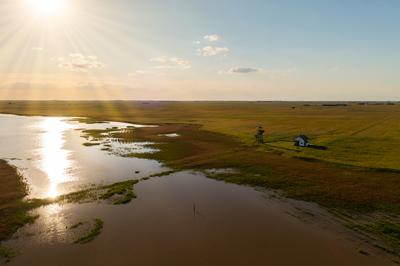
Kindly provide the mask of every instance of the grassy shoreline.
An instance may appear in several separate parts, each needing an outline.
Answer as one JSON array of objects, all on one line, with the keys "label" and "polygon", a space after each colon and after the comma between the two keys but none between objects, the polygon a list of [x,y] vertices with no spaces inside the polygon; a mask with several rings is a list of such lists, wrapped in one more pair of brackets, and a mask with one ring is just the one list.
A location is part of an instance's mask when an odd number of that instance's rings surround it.
[{"label": "grassy shoreline", "polygon": [[0,188],[0,257],[6,261],[8,261],[15,256],[15,252],[9,248],[1,246],[1,241],[8,239],[21,227],[27,224],[31,224],[36,220],[37,216],[29,215],[29,211],[33,205],[24,203],[24,198],[27,194],[27,187],[22,177],[18,172],[16,168],[8,164],[7,161],[0,159],[0,181],[1,179]]},{"label": "grassy shoreline", "polygon": [[18,172],[16,168],[10,165],[4,160],[0,160],[0,180],[2,181],[0,184],[0,240],[3,240],[9,237],[22,225],[33,222],[34,218],[26,214],[26,211],[30,208],[23,203],[24,198],[27,194],[27,188],[22,176]]}]

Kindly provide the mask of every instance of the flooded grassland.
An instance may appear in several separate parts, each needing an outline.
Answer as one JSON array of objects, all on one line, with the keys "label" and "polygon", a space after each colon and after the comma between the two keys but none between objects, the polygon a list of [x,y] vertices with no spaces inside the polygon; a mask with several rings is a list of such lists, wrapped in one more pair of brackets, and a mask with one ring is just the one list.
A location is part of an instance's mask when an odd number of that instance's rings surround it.
[{"label": "flooded grassland", "polygon": [[[8,265],[123,265],[129,264],[150,265],[373,265],[393,265],[395,260],[381,249],[374,247],[367,236],[363,237],[343,225],[328,212],[314,204],[282,197],[282,193],[260,188],[265,187],[286,191],[284,195],[293,196],[306,199],[300,187],[306,181],[294,182],[293,192],[285,186],[292,180],[286,176],[287,183],[276,181],[284,179],[278,167],[263,167],[242,150],[237,150],[235,141],[219,141],[224,137],[211,133],[202,133],[194,125],[138,125],[112,122],[88,121],[58,117],[29,117],[0,115],[1,124],[8,126],[0,128],[0,154],[8,163],[16,168],[27,184],[25,202],[38,201],[28,215],[36,219],[20,228],[11,238],[2,242],[2,247],[14,253]],[[232,153],[243,153],[239,163],[233,160]],[[260,187],[258,189],[240,184],[248,184]],[[255,182],[243,182],[243,177]]]}]

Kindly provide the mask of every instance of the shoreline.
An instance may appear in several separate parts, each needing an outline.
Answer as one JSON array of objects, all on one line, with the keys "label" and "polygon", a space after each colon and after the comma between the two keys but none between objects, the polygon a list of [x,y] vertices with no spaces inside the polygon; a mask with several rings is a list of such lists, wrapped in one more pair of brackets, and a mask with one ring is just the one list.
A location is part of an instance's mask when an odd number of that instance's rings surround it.
[{"label": "shoreline", "polygon": [[2,181],[0,185],[0,241],[4,240],[13,234],[16,230],[21,221],[16,218],[24,211],[23,200],[27,193],[27,188],[22,176],[19,174],[17,169],[9,164],[6,160],[0,159],[0,180]]},{"label": "shoreline", "polygon": [[0,159],[0,181],[1,179],[0,188],[0,260],[7,262],[16,255],[15,251],[6,247],[2,246],[2,242],[8,239],[20,228],[27,224],[31,224],[36,220],[37,216],[32,216],[28,213],[34,206],[24,201],[26,195],[28,190],[27,185],[20,174],[19,174],[17,169],[9,164],[6,160]]}]

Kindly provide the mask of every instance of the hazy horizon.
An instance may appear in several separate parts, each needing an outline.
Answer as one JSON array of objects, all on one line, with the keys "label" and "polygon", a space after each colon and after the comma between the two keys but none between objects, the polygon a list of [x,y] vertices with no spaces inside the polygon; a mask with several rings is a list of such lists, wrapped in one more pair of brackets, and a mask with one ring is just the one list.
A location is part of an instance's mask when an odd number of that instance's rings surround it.
[{"label": "hazy horizon", "polygon": [[302,0],[274,1],[270,0],[238,1],[168,1],[152,0],[146,1],[108,0],[3,0],[0,5],[0,100],[116,100],[239,101],[400,101],[400,79],[398,73],[400,66],[400,37],[398,33],[400,2],[392,0],[382,1],[320,1]]}]

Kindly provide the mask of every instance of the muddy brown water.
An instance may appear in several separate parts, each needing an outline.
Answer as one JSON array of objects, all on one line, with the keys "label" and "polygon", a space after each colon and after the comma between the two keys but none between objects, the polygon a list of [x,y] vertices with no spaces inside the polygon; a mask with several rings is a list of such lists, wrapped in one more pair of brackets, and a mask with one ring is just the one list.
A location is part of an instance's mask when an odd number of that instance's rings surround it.
[{"label": "muddy brown water", "polygon": [[[390,259],[370,247],[333,219],[331,215],[316,205],[277,197],[275,193],[209,179],[200,173],[187,171],[141,181],[134,188],[138,197],[129,204],[116,206],[101,202],[80,204],[50,205],[33,211],[41,216],[34,224],[23,227],[11,239],[2,245],[16,249],[19,255],[7,265],[278,265],[367,265],[393,265]],[[74,128],[61,132],[62,145],[58,145],[59,149],[68,151],[68,157],[60,157],[71,161],[67,173],[73,173],[72,179],[80,184],[96,182],[95,176],[89,174],[82,162],[89,155],[99,159],[101,163],[96,160],[89,165],[95,173],[105,172],[104,167],[109,171],[111,178],[99,182],[111,182],[118,179],[118,174],[133,178],[132,169],[141,169],[147,173],[160,172],[165,169],[158,162],[134,159],[126,161],[121,157],[101,151],[100,147],[85,147],[79,134],[73,135],[79,131]],[[42,158],[38,154],[25,162],[26,169],[22,172],[30,177],[26,179],[37,187],[41,183],[35,182],[35,178],[46,180],[46,172],[34,161],[40,162]],[[104,220],[104,227],[100,235],[94,240],[86,244],[72,244],[82,235],[81,231],[90,230],[92,221],[97,218]],[[83,226],[77,229],[69,228],[79,222],[84,222]],[[36,176],[28,167],[36,168],[37,172],[44,171]],[[15,117],[19,119],[43,119],[49,118],[37,118]],[[47,189],[49,191],[51,177],[48,177]],[[39,144],[31,152],[42,149]],[[360,250],[367,251],[369,255],[360,254]],[[37,194],[45,189],[36,188]],[[54,173],[63,171],[59,169],[53,169]],[[26,148],[23,153],[30,153]],[[99,163],[99,170],[95,164]]]}]

